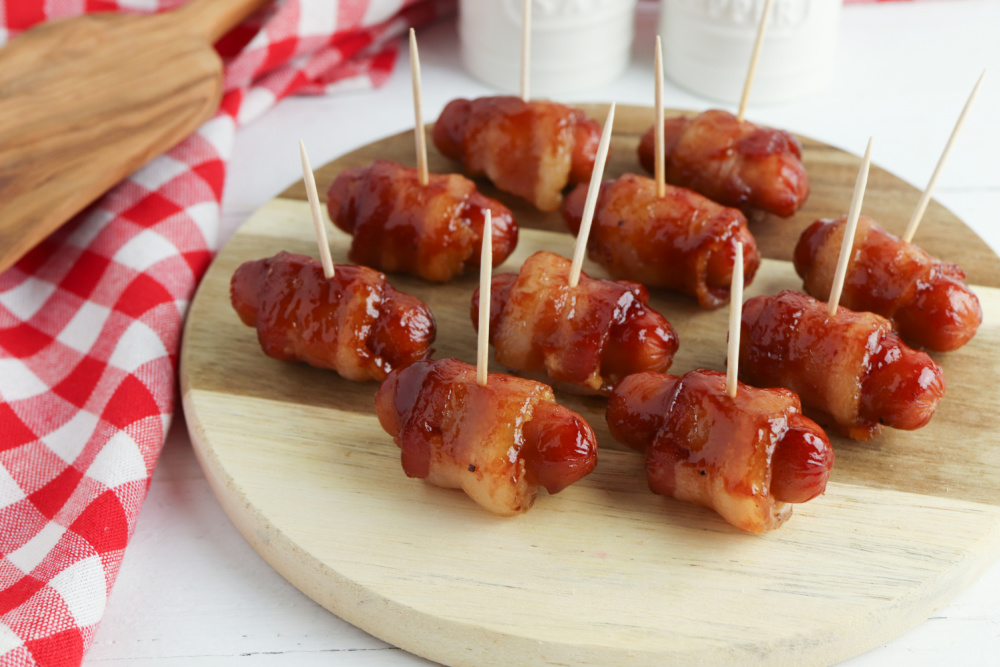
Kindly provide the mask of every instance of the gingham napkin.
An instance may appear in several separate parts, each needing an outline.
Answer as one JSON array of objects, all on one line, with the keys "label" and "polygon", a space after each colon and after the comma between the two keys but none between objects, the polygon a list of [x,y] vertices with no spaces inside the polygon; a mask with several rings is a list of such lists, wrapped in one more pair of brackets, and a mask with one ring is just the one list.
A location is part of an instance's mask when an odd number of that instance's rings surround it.
[{"label": "gingham napkin", "polygon": [[[326,93],[341,89],[377,86],[389,76],[395,60],[398,34],[454,10],[454,0],[287,0],[263,10],[223,38],[216,47],[226,60],[226,92],[220,112],[188,139],[126,180],[0,276],[0,667],[78,665],[93,638],[142,503],[175,406],[176,364],[183,317],[195,286],[216,250],[221,196],[235,130],[293,92]],[[183,4],[183,0],[0,0],[0,44],[42,20],[92,11],[161,11]]]}]

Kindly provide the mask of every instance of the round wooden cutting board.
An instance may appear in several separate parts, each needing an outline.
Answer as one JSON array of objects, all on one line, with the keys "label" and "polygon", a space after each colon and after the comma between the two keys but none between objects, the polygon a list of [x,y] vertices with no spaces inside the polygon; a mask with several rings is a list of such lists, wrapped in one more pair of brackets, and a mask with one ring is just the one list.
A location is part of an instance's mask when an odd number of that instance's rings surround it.
[{"label": "round wooden cutting board", "polygon": [[[530,513],[502,519],[480,509],[460,491],[440,489],[404,476],[395,443],[379,427],[374,411],[375,383],[351,383],[330,372],[267,358],[229,305],[229,279],[239,263],[285,250],[317,255],[304,191],[297,185],[256,213],[220,254],[203,281],[189,314],[180,366],[184,405],[196,451],[219,500],[242,534],[267,561],[302,591],[347,621],[399,647],[443,663],[469,665],[546,664],[827,664],[864,652],[925,619],[975,579],[1000,553],[1000,286],[1000,260],[952,214],[933,203],[916,240],[942,259],[962,262],[984,305],[985,319],[976,339],[959,351],[935,357],[945,369],[949,389],[930,425],[916,432],[892,431],[867,444],[832,437],[838,458],[825,496],[797,507],[786,525],[761,537],[739,533],[710,510],[649,493],[642,458],[611,439],[604,420],[605,399],[557,394],[559,401],[584,415],[598,434],[601,461],[593,474],[554,497],[542,493]],[[802,229],[814,219],[846,213],[860,158],[804,138],[804,158],[813,188],[806,207],[789,221],[761,217],[750,224],[766,259],[745,297],[802,286],[787,260]],[[727,310],[704,312],[689,299],[658,292],[652,302],[676,327],[682,344],[670,372],[724,368]],[[438,322],[437,357],[453,356],[475,363],[475,336],[468,312],[475,275],[442,286],[394,274],[392,284],[427,301]],[[481,190],[511,206],[523,229],[517,251],[498,271],[516,271],[526,256],[543,248],[570,255],[572,243],[557,214],[542,214],[482,183]],[[864,212],[899,234],[920,194],[885,171],[872,167]],[[640,134],[652,123],[652,110],[619,107],[607,177],[639,170],[634,151]],[[343,169],[380,158],[415,164],[408,132],[373,144],[332,162],[316,174],[321,193]],[[345,261],[350,238],[333,231],[334,261]],[[431,170],[439,173],[457,168],[431,149]],[[585,272],[604,278],[603,270],[587,262]],[[607,107],[594,106],[587,112],[602,120]]]}]

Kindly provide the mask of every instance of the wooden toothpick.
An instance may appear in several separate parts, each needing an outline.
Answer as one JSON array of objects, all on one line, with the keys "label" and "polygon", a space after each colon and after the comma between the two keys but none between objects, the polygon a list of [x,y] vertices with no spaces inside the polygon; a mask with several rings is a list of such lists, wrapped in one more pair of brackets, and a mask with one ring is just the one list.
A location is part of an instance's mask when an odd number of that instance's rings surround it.
[{"label": "wooden toothpick", "polygon": [[741,122],[744,118],[746,109],[755,74],[770,13],[773,0],[766,0],[762,13],[755,42],[737,115],[737,119]]},{"label": "wooden toothpick", "polygon": [[334,275],[334,268],[327,238],[314,176],[303,142],[300,138],[300,153],[305,187],[312,217],[325,277],[330,280]]},{"label": "wooden toothpick", "polygon": [[735,398],[737,394],[738,365],[740,348],[741,318],[744,280],[743,267],[743,246],[741,241],[736,244],[736,255],[731,284],[727,371],[726,386],[726,392],[730,397]]},{"label": "wooden toothpick", "polygon": [[488,370],[488,350],[490,315],[492,264],[492,217],[490,209],[486,209],[482,240],[479,300],[477,353],[477,385],[486,387]]},{"label": "wooden toothpick", "polygon": [[422,91],[418,48],[414,29],[410,28],[409,34],[410,44],[411,75],[412,81],[415,122],[415,133],[417,160],[418,176],[420,186],[426,186],[429,182],[426,141],[424,124],[422,118]]},{"label": "wooden toothpick", "polygon": [[910,243],[914,235],[929,202],[934,188],[943,166],[965,121],[967,115],[985,77],[986,70],[984,69],[973,89],[961,113],[925,190],[922,195],[903,235],[903,240]]},{"label": "wooden toothpick", "polygon": [[654,66],[655,86],[654,150],[655,165],[654,172],[657,198],[664,198],[666,193],[665,182],[665,158],[664,133],[663,84],[663,71],[661,38],[657,34],[656,41],[656,49]]},{"label": "wooden toothpick", "polygon": [[836,315],[840,298],[850,259],[862,202],[868,178],[871,157],[872,139],[870,138],[862,164],[857,178],[839,257],[828,303],[828,314],[831,318]]},{"label": "wooden toothpick", "polygon": [[604,125],[586,198],[579,231],[574,249],[574,253],[569,278],[569,286],[574,287],[578,286],[584,256],[595,210],[597,197],[600,189],[611,137],[616,105],[612,103]]},{"label": "wooden toothpick", "polygon": [[522,15],[521,76],[521,97],[524,102],[528,102],[530,98],[530,70],[531,48],[531,4],[532,0],[523,0]]}]

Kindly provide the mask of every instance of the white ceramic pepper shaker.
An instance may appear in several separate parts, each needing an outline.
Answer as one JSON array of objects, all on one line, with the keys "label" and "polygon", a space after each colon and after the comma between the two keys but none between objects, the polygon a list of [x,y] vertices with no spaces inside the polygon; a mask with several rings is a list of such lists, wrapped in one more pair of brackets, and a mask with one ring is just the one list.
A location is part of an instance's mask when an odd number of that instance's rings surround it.
[{"label": "white ceramic pepper shaker", "polygon": [[[636,0],[532,0],[531,83],[532,96],[543,98],[599,86],[618,77],[627,66],[631,56]],[[467,71],[481,80],[505,92],[518,93],[520,85],[521,24],[522,0],[460,0],[459,27],[462,61]]]},{"label": "white ceramic pepper shaker", "polygon": [[[662,0],[660,28],[663,37],[665,73],[674,82],[695,93],[715,100],[734,104],[739,102],[765,0]],[[834,69],[842,0],[774,0],[750,98],[751,105],[786,101],[813,93],[825,86]]]}]

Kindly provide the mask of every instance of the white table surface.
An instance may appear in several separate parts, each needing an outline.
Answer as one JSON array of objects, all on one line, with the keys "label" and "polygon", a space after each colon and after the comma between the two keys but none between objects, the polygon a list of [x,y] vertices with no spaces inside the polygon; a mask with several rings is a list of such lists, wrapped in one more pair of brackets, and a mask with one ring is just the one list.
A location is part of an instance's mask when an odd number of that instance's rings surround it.
[{"label": "white table surface", "polygon": [[[275,572],[255,553],[222,512],[195,458],[182,414],[176,416],[134,534],[85,666],[124,664],[151,667],[215,665],[412,665],[429,663],[366,634],[318,606]],[[844,9],[837,70],[826,90],[798,102],[771,107],[751,105],[747,116],[756,121],[807,135],[859,154],[872,134],[874,161],[920,188],[926,183],[969,91],[984,67],[992,68],[935,194],[1000,253],[1000,2],[963,1],[853,5]],[[319,165],[368,142],[413,127],[408,62],[404,48],[392,80],[379,91],[290,99],[238,133],[225,191],[222,220],[225,239],[254,211],[300,177],[296,140],[305,138],[314,165]],[[853,667],[881,665],[994,665],[1000,663],[1000,564],[996,564],[953,602],[907,634],[845,663]],[[495,93],[466,74],[458,63],[455,24],[448,21],[420,32],[425,118],[434,119],[449,99]],[[651,105],[654,14],[640,13],[632,66],[618,81],[603,87],[563,97],[562,101],[607,101]],[[714,105],[668,84],[664,90],[667,107],[703,109]]]}]

